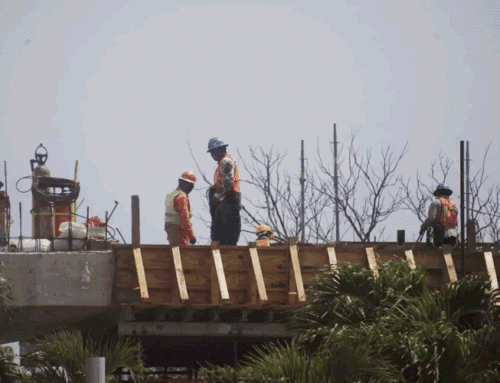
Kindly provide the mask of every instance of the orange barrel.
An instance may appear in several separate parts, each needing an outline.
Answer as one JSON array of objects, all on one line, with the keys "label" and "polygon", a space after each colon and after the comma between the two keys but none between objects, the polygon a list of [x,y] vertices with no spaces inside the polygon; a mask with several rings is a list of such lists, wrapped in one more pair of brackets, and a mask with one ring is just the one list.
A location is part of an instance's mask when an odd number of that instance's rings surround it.
[{"label": "orange barrel", "polygon": [[57,206],[54,208],[55,212],[55,236],[58,237],[62,234],[61,233],[59,229],[62,222],[67,222],[71,220],[72,206],[73,205],[69,205],[65,206]]}]

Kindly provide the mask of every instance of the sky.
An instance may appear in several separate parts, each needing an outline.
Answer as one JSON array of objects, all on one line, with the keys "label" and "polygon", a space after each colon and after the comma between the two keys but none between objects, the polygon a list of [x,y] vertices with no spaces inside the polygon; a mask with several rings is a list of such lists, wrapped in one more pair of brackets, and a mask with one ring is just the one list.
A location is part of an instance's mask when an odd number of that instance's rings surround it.
[{"label": "sky", "polygon": [[[414,176],[417,169],[424,173],[442,151],[454,161],[449,186],[459,194],[459,141],[470,141],[473,170],[479,164],[487,144],[491,144],[486,170],[491,184],[500,182],[499,167],[500,73],[500,6],[497,1],[380,0],[216,2],[200,1],[0,1],[0,162],[7,161],[9,190],[14,220],[12,235],[19,235],[19,201],[23,204],[23,233],[30,232],[31,194],[16,191],[16,180],[31,174],[29,162],[40,142],[49,150],[47,165],[54,177],[73,178],[76,159],[79,163],[81,215],[89,205],[91,215],[102,217],[119,203],[109,225],[119,228],[128,243],[131,231],[131,195],[140,195],[142,243],[168,243],[163,228],[165,195],[176,187],[178,177],[187,169],[196,170],[186,139],[203,172],[211,178],[216,165],[207,152],[208,139],[218,136],[228,144],[228,153],[248,156],[249,144],[288,153],[285,169],[298,172],[301,140],[305,141],[305,154],[310,164],[314,164],[317,148],[328,157],[333,123],[337,124],[339,142],[348,143],[353,127],[362,128],[356,143],[362,152],[370,148],[376,153],[388,145],[398,153],[408,141],[409,150],[399,169],[406,176]],[[387,240],[396,240],[396,229],[405,229],[410,237],[418,235],[419,221],[402,211],[385,223]],[[208,216],[201,200],[206,185],[200,181],[191,196],[194,211]],[[195,216],[192,223],[200,244],[208,243],[209,229]],[[251,191],[246,194],[242,184],[244,197],[255,201],[260,197]],[[30,180],[20,181],[19,190],[29,190]],[[239,244],[244,246],[253,236],[241,236]]]}]

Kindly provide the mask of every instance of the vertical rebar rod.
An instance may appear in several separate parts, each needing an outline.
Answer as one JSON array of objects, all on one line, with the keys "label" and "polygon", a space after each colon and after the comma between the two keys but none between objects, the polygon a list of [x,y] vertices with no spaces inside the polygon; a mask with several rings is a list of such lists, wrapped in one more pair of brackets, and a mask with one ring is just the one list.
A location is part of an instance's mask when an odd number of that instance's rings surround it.
[{"label": "vertical rebar rod", "polygon": [[470,191],[469,166],[470,161],[469,152],[469,141],[467,141],[466,144],[466,222],[468,222],[470,217],[469,218],[470,204]]},{"label": "vertical rebar rod", "polygon": [[464,277],[465,275],[465,226],[464,222],[465,218],[464,194],[464,141],[460,141],[460,212],[461,236],[460,240],[461,244],[461,276]]},{"label": "vertical rebar rod", "polygon": [[334,148],[334,180],[335,202],[335,214],[336,224],[335,222],[336,228],[336,243],[338,243],[340,235],[339,234],[340,229],[339,226],[339,209],[338,186],[338,168],[337,145],[337,136],[336,123],[334,123],[334,142],[333,140]]},{"label": "vertical rebar rod", "polygon": [[19,202],[19,208],[20,220],[19,218],[20,224],[20,233],[19,248],[21,252],[22,250],[22,204],[23,203]]},{"label": "vertical rebar rod", "polygon": [[108,241],[107,242],[108,235],[107,237],[108,232],[107,234],[108,226],[108,211],[106,211],[105,214],[105,239],[104,237],[105,243],[105,248],[107,251],[107,243]]},{"label": "vertical rebar rod", "polygon": [[86,232],[85,243],[85,247],[88,251],[88,236],[89,220],[89,206],[87,206],[87,210],[86,225]]},{"label": "vertical rebar rod", "polygon": [[301,229],[300,227],[301,233],[301,242],[304,243],[305,241],[305,187],[304,182],[305,184],[304,163],[304,140],[301,140],[301,175],[300,179],[301,187]]},{"label": "vertical rebar rod", "polygon": [[7,169],[7,164],[5,160],[4,163],[4,176],[5,190],[7,197],[8,195],[8,186]]}]

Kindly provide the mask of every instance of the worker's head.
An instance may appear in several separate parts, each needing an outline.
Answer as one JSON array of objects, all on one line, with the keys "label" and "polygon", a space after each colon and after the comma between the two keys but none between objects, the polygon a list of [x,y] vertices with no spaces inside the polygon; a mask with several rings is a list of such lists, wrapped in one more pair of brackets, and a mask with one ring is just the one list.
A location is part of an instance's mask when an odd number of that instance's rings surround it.
[{"label": "worker's head", "polygon": [[218,162],[222,159],[222,158],[226,153],[226,148],[228,145],[224,143],[224,141],[216,137],[209,140],[208,149],[208,151],[214,160]]},{"label": "worker's head", "polygon": [[269,238],[273,238],[274,236],[274,235],[270,226],[266,224],[261,224],[257,227],[256,231],[256,235],[260,237],[261,236],[266,236]]},{"label": "worker's head", "polygon": [[188,170],[183,173],[179,179],[179,187],[187,194],[189,194],[193,189],[196,182],[196,176],[194,172],[190,170]]},{"label": "worker's head", "polygon": [[444,184],[439,184],[433,194],[437,197],[445,196],[449,196],[452,195],[453,192],[452,191],[449,187]]}]

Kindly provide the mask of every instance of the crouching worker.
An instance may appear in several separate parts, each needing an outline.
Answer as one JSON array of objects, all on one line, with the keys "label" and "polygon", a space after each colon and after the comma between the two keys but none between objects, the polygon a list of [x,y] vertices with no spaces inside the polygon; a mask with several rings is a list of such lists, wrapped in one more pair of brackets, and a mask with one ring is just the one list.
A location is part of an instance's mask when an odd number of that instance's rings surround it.
[{"label": "crouching worker", "polygon": [[167,195],[166,199],[165,222],[165,229],[167,233],[168,241],[171,246],[178,246],[195,245],[196,239],[192,228],[191,215],[191,205],[188,195],[193,189],[196,182],[196,178],[195,173],[189,170],[180,175],[178,187],[174,191]]},{"label": "crouching worker", "polygon": [[271,240],[274,236],[274,235],[270,226],[265,224],[261,224],[257,227],[256,231],[257,239],[257,246],[262,247],[269,247],[271,244]]}]

